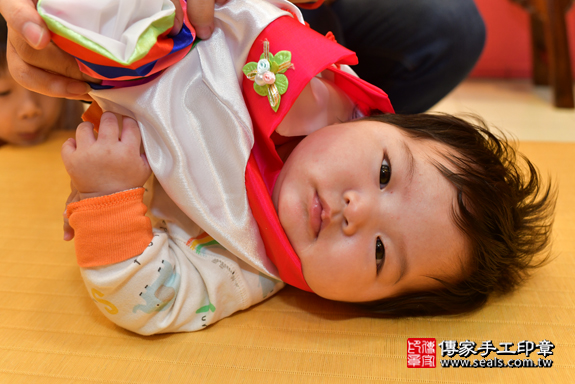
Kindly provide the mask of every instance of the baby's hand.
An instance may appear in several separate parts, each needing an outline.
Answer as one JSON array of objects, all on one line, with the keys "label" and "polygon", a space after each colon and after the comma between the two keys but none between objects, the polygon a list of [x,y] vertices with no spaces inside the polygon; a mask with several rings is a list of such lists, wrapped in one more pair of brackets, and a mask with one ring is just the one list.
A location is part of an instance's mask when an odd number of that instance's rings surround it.
[{"label": "baby's hand", "polygon": [[92,124],[86,122],[79,125],[76,132],[76,140],[70,139],[63,144],[61,154],[65,167],[71,178],[73,185],[77,188],[79,199],[83,199],[111,194],[133,188],[142,187],[151,174],[151,170],[144,154],[140,154],[140,148],[141,138],[137,122],[130,118],[124,117],[121,137],[119,139],[119,126],[116,116],[111,113],[107,112],[102,115],[97,139],[95,136]]}]

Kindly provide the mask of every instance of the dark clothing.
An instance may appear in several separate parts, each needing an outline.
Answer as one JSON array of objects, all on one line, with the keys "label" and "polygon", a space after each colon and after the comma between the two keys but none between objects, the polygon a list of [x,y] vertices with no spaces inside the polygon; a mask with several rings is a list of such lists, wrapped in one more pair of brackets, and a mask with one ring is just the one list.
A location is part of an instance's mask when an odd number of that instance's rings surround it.
[{"label": "dark clothing", "polygon": [[337,0],[332,4],[322,6],[316,10],[302,10],[304,17],[314,29],[323,34],[332,31],[339,43],[356,52],[360,63],[353,68],[361,78],[381,88],[388,94],[397,113],[417,113],[426,111],[444,97],[468,75],[477,61],[483,49],[486,34],[484,22],[473,0]]}]

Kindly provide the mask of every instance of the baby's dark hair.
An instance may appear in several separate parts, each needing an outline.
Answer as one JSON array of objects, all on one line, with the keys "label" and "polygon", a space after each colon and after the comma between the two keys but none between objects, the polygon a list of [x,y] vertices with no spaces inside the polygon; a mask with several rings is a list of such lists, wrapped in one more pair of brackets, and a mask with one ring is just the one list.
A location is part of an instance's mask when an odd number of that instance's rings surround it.
[{"label": "baby's dark hair", "polygon": [[458,189],[458,206],[452,213],[456,224],[467,238],[471,255],[469,265],[464,266],[465,277],[459,281],[451,282],[432,276],[436,280],[442,283],[443,288],[422,292],[413,292],[365,304],[369,309],[391,317],[447,315],[459,314],[476,310],[483,306],[491,294],[504,294],[513,290],[529,276],[530,271],[546,262],[549,257],[548,249],[556,199],[556,191],[550,182],[543,186],[537,169],[526,157],[518,153],[503,135],[499,137],[493,134],[479,117],[471,116],[469,121],[446,114],[419,114],[411,115],[379,114],[364,119],[389,124],[398,127],[411,138],[441,143],[452,149],[445,157],[451,167],[435,163],[440,172]]},{"label": "baby's dark hair", "polygon": [[8,70],[7,69],[6,53],[7,47],[7,24],[4,18],[0,14],[0,71]]}]

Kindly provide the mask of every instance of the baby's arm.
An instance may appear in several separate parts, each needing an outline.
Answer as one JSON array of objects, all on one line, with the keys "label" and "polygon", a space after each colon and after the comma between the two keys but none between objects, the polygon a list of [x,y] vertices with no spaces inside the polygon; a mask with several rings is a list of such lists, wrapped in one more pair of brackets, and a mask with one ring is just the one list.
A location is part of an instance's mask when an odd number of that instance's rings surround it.
[{"label": "baby's arm", "polygon": [[140,153],[140,135],[135,121],[124,117],[121,137],[118,141],[119,129],[114,115],[106,113],[101,120],[99,135],[95,138],[90,125],[84,124],[79,127],[76,140],[67,141],[62,148],[64,163],[82,200],[68,205],[67,213],[75,233],[76,254],[84,280],[90,294],[103,314],[116,324],[135,332],[143,334],[198,330],[264,299],[281,288],[281,283],[260,274],[232,255],[193,223],[169,214],[178,209],[158,186],[164,198],[158,209],[160,214],[167,213],[166,222],[153,229],[149,218],[145,216],[146,208],[142,201],[144,190],[142,186],[151,173],[145,158]]}]

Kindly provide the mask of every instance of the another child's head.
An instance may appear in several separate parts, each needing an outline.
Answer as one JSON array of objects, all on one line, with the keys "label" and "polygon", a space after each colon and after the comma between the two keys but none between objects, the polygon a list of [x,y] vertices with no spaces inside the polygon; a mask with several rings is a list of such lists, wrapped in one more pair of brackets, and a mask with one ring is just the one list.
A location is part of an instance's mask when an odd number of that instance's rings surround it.
[{"label": "another child's head", "polygon": [[535,167],[525,158],[525,168],[520,168],[514,148],[487,130],[481,120],[475,124],[449,115],[398,115],[388,114],[323,128],[306,137],[292,152],[278,177],[272,198],[282,225],[295,251],[301,259],[304,277],[312,290],[323,297],[335,300],[366,303],[374,309],[395,316],[451,314],[474,310],[485,303],[489,294],[509,292],[521,282],[534,265],[534,256],[544,250],[548,244],[555,198],[549,187],[542,189]]},{"label": "another child's head", "polygon": [[0,16],[0,145],[7,143],[19,145],[31,145],[44,141],[51,130],[56,126],[63,109],[64,101],[32,92],[19,85],[12,77],[8,71],[6,59],[7,37],[7,28],[5,20]]}]

